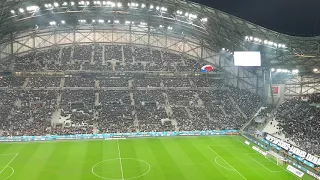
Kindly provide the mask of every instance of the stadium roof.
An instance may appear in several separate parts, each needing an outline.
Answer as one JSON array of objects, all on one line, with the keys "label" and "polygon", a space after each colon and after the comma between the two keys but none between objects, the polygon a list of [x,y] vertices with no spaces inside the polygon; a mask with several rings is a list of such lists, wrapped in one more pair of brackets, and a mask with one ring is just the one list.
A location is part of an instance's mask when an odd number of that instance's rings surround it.
[{"label": "stadium roof", "polygon": [[[199,4],[188,1],[170,0],[157,1],[153,0],[143,1],[132,1],[137,7],[130,8],[128,1],[121,1],[115,0],[111,8],[107,9],[96,8],[94,4],[95,0],[86,1],[67,1],[67,8],[53,8],[55,2],[60,6],[65,2],[61,0],[53,1],[35,0],[31,1],[13,0],[0,1],[0,38],[3,41],[15,32],[31,29],[34,29],[35,25],[40,26],[53,20],[62,20],[78,22],[79,18],[108,17],[120,16],[125,19],[130,18],[141,19],[147,22],[149,27],[155,20],[169,24],[182,22],[180,16],[188,16],[187,24],[192,24],[192,28],[194,32],[189,31],[190,34],[201,34],[207,37],[213,50],[219,51],[223,48],[233,51],[240,50],[259,50],[263,52],[263,66],[276,68],[299,69],[300,73],[304,75],[318,76],[318,74],[313,72],[314,68],[320,69],[319,65],[320,36],[314,37],[300,37],[287,35],[270,30],[236,17],[218,10]],[[146,9],[152,5],[158,11],[152,13],[148,10],[141,10],[143,3]],[[34,13],[28,12],[28,8],[33,9],[37,5],[40,9],[38,13]],[[69,7],[71,2],[75,3],[76,8]],[[196,16],[192,17],[195,21],[190,20],[191,14]],[[116,6],[119,1],[121,3],[121,7]],[[44,7],[50,4],[52,8]],[[83,7],[78,4],[84,3]],[[205,18],[206,23],[202,23]]]}]

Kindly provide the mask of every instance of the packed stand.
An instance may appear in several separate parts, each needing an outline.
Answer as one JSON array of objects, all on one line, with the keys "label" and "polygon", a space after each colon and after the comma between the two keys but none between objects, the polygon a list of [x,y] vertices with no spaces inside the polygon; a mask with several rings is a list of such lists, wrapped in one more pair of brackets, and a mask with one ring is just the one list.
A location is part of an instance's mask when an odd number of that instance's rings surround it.
[{"label": "packed stand", "polygon": [[1,77],[0,80],[0,87],[14,88],[18,87],[22,87],[24,83],[26,78],[20,77]]},{"label": "packed stand", "polygon": [[20,136],[27,135],[32,136],[36,136],[41,135],[50,134],[51,126],[51,119],[52,115],[56,108],[56,104],[57,92],[55,91],[33,90],[27,91],[25,90],[15,91],[15,98],[18,103],[14,105],[7,119],[3,125],[3,129],[8,136],[14,136],[12,135]]},{"label": "packed stand", "polygon": [[145,78],[141,79],[135,79],[133,83],[133,86],[136,87],[160,87],[161,79],[155,78]]},{"label": "packed stand", "polygon": [[81,61],[85,60],[87,61],[91,61],[92,54],[93,50],[93,46],[91,45],[83,45],[81,46],[75,46],[74,48],[73,59],[76,61]]},{"label": "packed stand", "polygon": [[99,86],[102,87],[128,87],[128,79],[99,79]]},{"label": "packed stand", "polygon": [[133,109],[135,109],[131,105],[131,100],[130,96],[129,91],[124,91],[107,90],[103,91],[100,91],[99,96],[100,103],[98,108],[99,116],[97,120],[99,132],[109,133],[128,132],[135,132],[136,130],[133,123],[134,119],[132,113]]},{"label": "packed stand", "polygon": [[320,139],[317,133],[320,131],[320,109],[317,107],[320,102],[320,94],[314,94],[304,97],[294,98],[290,100],[283,102],[277,110],[275,115],[276,119],[279,123],[278,125],[281,131],[289,138],[295,142],[301,147],[305,149],[308,153],[320,154]]},{"label": "packed stand", "polygon": [[184,78],[179,77],[175,78],[162,78],[164,86],[167,87],[188,87],[192,86],[190,84],[190,82],[188,78]]},{"label": "packed stand", "polygon": [[53,77],[30,77],[28,82],[27,87],[35,88],[39,88],[54,87],[60,87],[60,84],[61,78]]},{"label": "packed stand", "polygon": [[87,78],[77,77],[74,77],[70,78],[65,78],[65,87],[95,87],[95,82],[93,78]]},{"label": "packed stand", "polygon": [[258,108],[260,108],[262,99],[259,96],[244,89],[240,89],[233,87],[229,86],[229,88],[231,92],[230,94],[233,98],[238,104],[240,108],[247,117],[250,118],[253,114],[257,112]]}]

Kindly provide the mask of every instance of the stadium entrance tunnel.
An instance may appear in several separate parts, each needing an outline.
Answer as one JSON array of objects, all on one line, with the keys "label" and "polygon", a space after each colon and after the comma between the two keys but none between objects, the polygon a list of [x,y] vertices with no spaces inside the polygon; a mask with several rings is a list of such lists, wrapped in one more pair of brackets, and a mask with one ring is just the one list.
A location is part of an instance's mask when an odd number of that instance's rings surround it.
[{"label": "stadium entrance tunnel", "polygon": [[133,158],[115,158],[113,159],[108,159],[100,162],[96,164],[92,167],[92,173],[96,176],[102,179],[113,180],[124,180],[135,179],[144,176],[148,174],[150,170],[150,164],[142,160]]}]

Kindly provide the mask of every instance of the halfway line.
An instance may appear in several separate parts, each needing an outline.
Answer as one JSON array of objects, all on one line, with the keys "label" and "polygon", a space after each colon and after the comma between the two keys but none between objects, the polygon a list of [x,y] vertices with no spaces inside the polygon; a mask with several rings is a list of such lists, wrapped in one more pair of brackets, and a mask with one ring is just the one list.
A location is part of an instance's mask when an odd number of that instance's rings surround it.
[{"label": "halfway line", "polygon": [[124,180],[124,176],[123,171],[122,162],[120,149],[118,140],[117,139],[117,144],[119,156],[120,166],[121,168],[122,180]]}]

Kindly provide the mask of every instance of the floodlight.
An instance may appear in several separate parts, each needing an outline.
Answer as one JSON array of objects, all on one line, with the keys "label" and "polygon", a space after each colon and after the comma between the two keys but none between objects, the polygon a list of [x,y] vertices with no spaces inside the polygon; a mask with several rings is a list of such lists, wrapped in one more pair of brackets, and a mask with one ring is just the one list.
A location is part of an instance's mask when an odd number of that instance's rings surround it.
[{"label": "floodlight", "polygon": [[161,28],[165,27],[163,25],[159,25],[160,29]]},{"label": "floodlight", "polygon": [[150,9],[153,9],[155,7],[152,5],[150,5]]},{"label": "floodlight", "polygon": [[65,24],[65,21],[63,20],[60,22],[63,24]]},{"label": "floodlight", "polygon": [[167,8],[165,7],[161,7],[160,10],[166,12],[167,10]]},{"label": "floodlight", "polygon": [[248,38],[251,40],[253,40],[253,37],[251,36]]},{"label": "floodlight", "polygon": [[170,26],[168,26],[168,30],[172,30],[173,28]]},{"label": "floodlight", "polygon": [[62,6],[67,6],[68,4],[68,2],[63,2]]},{"label": "floodlight", "polygon": [[86,1],[86,5],[90,5],[90,2],[88,1]]},{"label": "floodlight", "polygon": [[206,18],[202,18],[202,22],[207,22],[209,20]]},{"label": "floodlight", "polygon": [[22,13],[24,12],[24,9],[23,8],[19,8],[19,12]]},{"label": "floodlight", "polygon": [[117,7],[122,7],[122,4],[121,3],[117,3]]},{"label": "floodlight", "polygon": [[319,70],[316,68],[314,68],[313,71],[316,72]]},{"label": "floodlight", "polygon": [[15,14],[15,11],[13,10],[9,11],[13,14]]},{"label": "floodlight", "polygon": [[102,4],[105,5],[106,5],[106,1],[103,1]]},{"label": "floodlight", "polygon": [[141,4],[141,8],[145,8],[145,4]]},{"label": "floodlight", "polygon": [[268,41],[266,40],[264,40],[264,44],[268,44]]},{"label": "floodlight", "polygon": [[291,71],[293,72],[291,73],[296,74],[300,72],[298,71],[300,70],[296,69]]},{"label": "floodlight", "polygon": [[56,25],[56,22],[55,21],[52,21],[48,23],[53,26],[54,25]]},{"label": "floodlight", "polygon": [[95,23],[95,20],[93,18],[92,23]]},{"label": "floodlight", "polygon": [[74,6],[76,4],[74,2],[70,2],[71,6]]},{"label": "floodlight", "polygon": [[99,23],[104,23],[104,20],[100,20],[102,19],[98,20]]},{"label": "floodlight", "polygon": [[125,21],[125,24],[130,24],[132,22],[129,21]]},{"label": "floodlight", "polygon": [[222,48],[222,51],[225,51],[225,48]]},{"label": "floodlight", "polygon": [[55,1],[53,5],[55,6],[53,7],[58,7],[60,5],[56,2]]},{"label": "floodlight", "polygon": [[156,6],[156,10],[159,10],[161,8],[158,6]]}]

